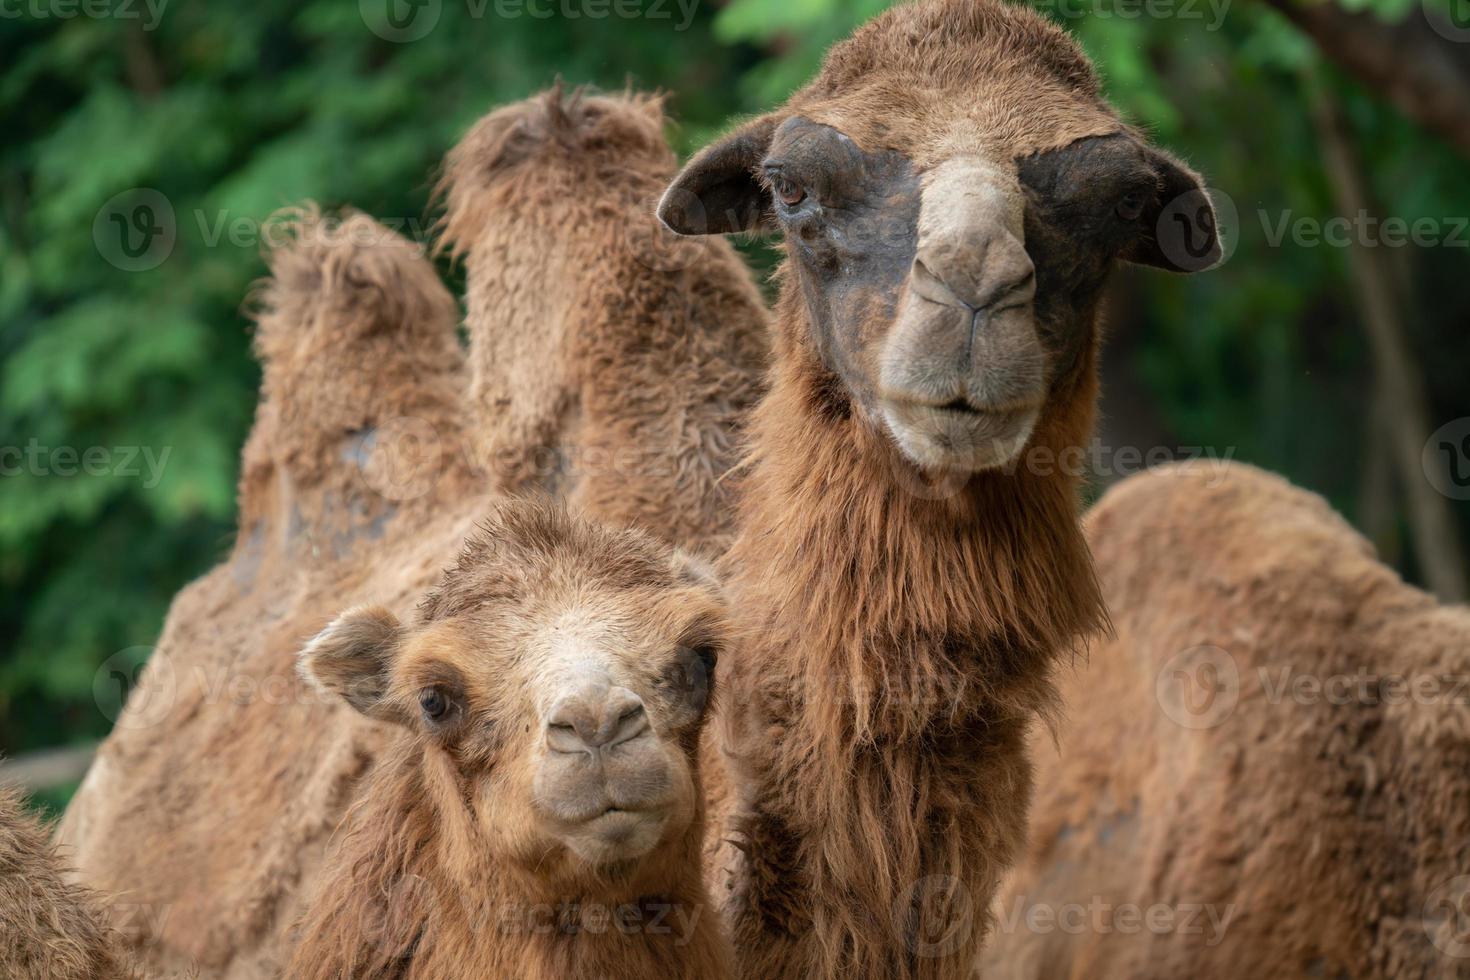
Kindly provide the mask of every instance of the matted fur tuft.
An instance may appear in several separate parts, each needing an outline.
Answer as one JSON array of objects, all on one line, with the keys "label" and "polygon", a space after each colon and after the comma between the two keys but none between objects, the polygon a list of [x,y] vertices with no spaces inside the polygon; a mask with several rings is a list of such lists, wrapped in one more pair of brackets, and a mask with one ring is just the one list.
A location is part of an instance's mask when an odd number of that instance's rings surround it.
[{"label": "matted fur tuft", "polygon": [[256,327],[257,352],[265,362],[286,355],[302,342],[330,349],[350,337],[380,331],[397,333],[418,341],[438,342],[444,321],[457,317],[456,304],[429,264],[423,261],[424,248],[362,213],[347,209],[340,217],[325,216],[314,202],[282,209],[266,221],[265,234],[270,246],[264,254],[271,274],[254,288],[249,305]]},{"label": "matted fur tuft", "polygon": [[299,488],[336,476],[357,475],[343,465],[344,441],[386,423],[422,419],[451,452],[459,451],[457,405],[462,394],[464,357],[454,330],[459,308],[419,246],[364,214],[349,211],[339,218],[323,215],[313,203],[279,212],[267,225],[269,277],[256,284],[247,305],[256,322],[255,347],[263,366],[262,403],[247,452],[241,495],[249,499],[266,469],[285,468]]},{"label": "matted fur tuft", "polygon": [[438,248],[459,257],[472,246],[489,215],[482,210],[485,189],[517,168],[573,159],[580,168],[597,161],[607,166],[643,167],[651,163],[673,167],[674,158],[664,138],[664,96],[630,91],[602,95],[583,85],[566,92],[560,80],[551,90],[491,112],[476,123],[447,156],[433,196],[444,205]]}]

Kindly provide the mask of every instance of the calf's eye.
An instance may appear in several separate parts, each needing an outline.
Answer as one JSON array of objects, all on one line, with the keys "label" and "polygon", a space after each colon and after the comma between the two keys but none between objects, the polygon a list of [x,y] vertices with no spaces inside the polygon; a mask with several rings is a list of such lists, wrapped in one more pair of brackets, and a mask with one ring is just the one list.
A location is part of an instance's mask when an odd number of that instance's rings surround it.
[{"label": "calf's eye", "polygon": [[713,646],[709,645],[705,645],[694,648],[694,654],[708,674],[713,674],[717,665],[718,659],[718,650]]},{"label": "calf's eye", "polygon": [[427,688],[420,693],[419,702],[424,715],[430,721],[441,721],[448,714],[450,707],[450,702],[443,692],[437,688]]}]

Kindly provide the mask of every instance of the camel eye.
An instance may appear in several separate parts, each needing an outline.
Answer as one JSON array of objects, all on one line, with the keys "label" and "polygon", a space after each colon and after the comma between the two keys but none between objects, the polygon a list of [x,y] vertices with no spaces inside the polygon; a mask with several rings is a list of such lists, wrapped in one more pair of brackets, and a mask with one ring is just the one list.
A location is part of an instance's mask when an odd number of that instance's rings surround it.
[{"label": "camel eye", "polygon": [[695,647],[694,653],[709,675],[713,674],[717,665],[718,659],[718,651],[714,646],[708,645]]},{"label": "camel eye", "polygon": [[419,701],[422,712],[427,719],[433,722],[443,721],[450,709],[450,701],[439,688],[426,688],[420,694]]},{"label": "camel eye", "polygon": [[798,184],[779,174],[772,174],[771,179],[772,187],[777,197],[788,207],[794,207],[802,202],[805,198],[805,192]]},{"label": "camel eye", "polygon": [[1142,215],[1146,202],[1144,194],[1136,191],[1126,195],[1117,203],[1116,212],[1120,218],[1126,221],[1135,221]]}]

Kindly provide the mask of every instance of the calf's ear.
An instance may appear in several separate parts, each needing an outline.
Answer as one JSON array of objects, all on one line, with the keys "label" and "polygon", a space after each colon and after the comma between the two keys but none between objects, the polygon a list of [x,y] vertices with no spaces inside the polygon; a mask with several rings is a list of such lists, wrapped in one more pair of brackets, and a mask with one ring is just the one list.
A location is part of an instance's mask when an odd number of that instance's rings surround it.
[{"label": "calf's ear", "polygon": [[1160,192],[1144,216],[1145,234],[1124,256],[1127,260],[1179,273],[1193,273],[1208,269],[1221,262],[1223,251],[1215,209],[1199,175],[1169,154],[1152,147],[1144,147],[1146,154],[1158,177]]},{"label": "calf's ear", "polygon": [[327,695],[339,698],[364,715],[379,720],[397,720],[386,697],[393,658],[402,641],[404,629],[394,615],[380,606],[359,606],[342,613],[307,644],[298,657],[298,671],[308,682]]},{"label": "calf's ear", "polygon": [[756,176],[780,119],[772,113],[750,121],[697,153],[677,176],[662,196],[656,213],[664,224],[677,234],[689,236],[761,230],[770,226],[771,218],[766,193]]}]

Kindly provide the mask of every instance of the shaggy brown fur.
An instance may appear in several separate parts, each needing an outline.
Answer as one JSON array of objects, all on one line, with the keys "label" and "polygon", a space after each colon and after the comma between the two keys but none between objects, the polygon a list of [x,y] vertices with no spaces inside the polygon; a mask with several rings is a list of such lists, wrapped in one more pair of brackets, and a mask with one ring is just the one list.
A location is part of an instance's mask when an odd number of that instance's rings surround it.
[{"label": "shaggy brown fur", "polygon": [[0,787],[0,975],[10,980],[139,980],[140,976],[126,957],[121,938],[112,931],[96,895],[67,881],[65,868],[41,822],[26,812],[24,801],[12,790]]},{"label": "shaggy brown fur", "polygon": [[[741,972],[747,978],[966,978],[990,925],[988,907],[1002,874],[1020,854],[1032,781],[1025,733],[1055,703],[1054,668],[1104,622],[1103,608],[1079,525],[1077,479],[1063,467],[1036,465],[1088,440],[1096,395],[1096,298],[1117,257],[1170,265],[1150,219],[1179,188],[1198,191],[1197,177],[1129,132],[1103,102],[1087,59],[1062,32],[1028,10],[986,0],[932,0],[894,8],[831,50],[819,76],[785,105],[699,153],[665,195],[659,214],[685,233],[779,226],[786,232],[772,389],[754,416],[752,467],[742,486],[741,535],[725,559],[734,609],[748,641],[725,679],[730,698],[725,737],[740,800],[723,821],[733,879],[728,911]],[[1205,252],[1219,255],[1205,214]]]},{"label": "shaggy brown fur", "polygon": [[[809,417],[815,376],[800,369],[777,374],[777,390],[759,413],[756,436],[762,448],[745,514],[753,530],[728,557],[734,600],[755,637],[727,678],[738,704],[728,740],[744,799],[729,828],[742,836],[731,914],[744,977],[935,977],[964,975],[986,932],[986,903],[1022,842],[1031,779],[1023,735],[1035,714],[1051,708],[1053,661],[1099,625],[1102,615],[1085,549],[1075,529],[1075,489],[1069,482],[982,474],[953,499],[927,501],[893,479],[892,447],[848,420],[839,436],[825,426],[790,426],[791,417]],[[1074,400],[1036,437],[1038,446],[1080,445],[1090,416],[1091,398],[1073,391]]]},{"label": "shaggy brown fur", "polygon": [[727,241],[678,239],[653,217],[654,203],[677,163],[664,138],[661,99],[645,96],[598,96],[555,92],[495,111],[478,123],[448,156],[440,190],[445,200],[444,241],[467,264],[476,440],[502,488],[542,487],[609,522],[643,526],[664,538],[716,553],[727,543],[734,509],[722,477],[738,457],[737,427],[754,403],[767,346],[765,310],[749,272]]},{"label": "shaggy brown fur", "polygon": [[[642,247],[614,241],[617,214],[631,222],[637,195],[620,187],[653,187],[672,170],[667,149],[632,154],[636,141],[658,138],[655,108],[640,98],[587,99],[563,109],[552,95],[495,113],[538,166],[517,169],[473,133],[455,154],[449,182],[451,233],[468,253],[471,360],[482,407],[470,408],[451,298],[415,247],[361,217],[337,226],[308,213],[291,242],[271,254],[257,344],[265,361],[264,398],[242,462],[240,532],[229,560],[177,596],[152,661],[64,819],[60,837],[74,846],[83,880],[169,912],[140,937],[156,967],[198,964],[208,977],[275,977],[300,894],[382,741],[382,730],[298,684],[294,653],[345,603],[370,600],[403,617],[482,514],[490,483],[473,461],[518,459],[531,450],[515,428],[499,427],[487,372],[530,391],[548,378],[572,391],[551,397],[563,414],[537,437],[563,455],[586,459],[579,446],[611,447],[622,432],[628,453],[670,464],[643,479],[600,470],[572,481],[544,480],[600,521],[638,521],[686,546],[707,546],[727,522],[709,488],[723,472],[740,422],[729,413],[754,389],[761,317],[757,294],[727,246],[699,251],[706,259],[672,273],[636,264]],[[569,238],[592,234],[603,251],[567,250],[568,266],[537,261],[536,244],[550,230]],[[511,181],[525,201],[548,200],[574,185],[586,212],[506,206],[500,179]],[[575,288],[582,301],[551,332],[526,303]],[[637,379],[603,389],[587,381],[595,369],[600,377]],[[597,297],[581,282],[625,291]],[[538,129],[535,121],[565,116],[555,129]]]},{"label": "shaggy brown fur", "polygon": [[[402,726],[369,779],[320,881],[288,972],[296,980],[499,978],[567,980],[621,977],[716,980],[729,975],[729,954],[699,869],[703,829],[697,746],[713,679],[680,652],[725,645],[725,618],[712,581],[689,575],[670,549],[633,532],[611,532],[543,506],[519,503],[498,508],[408,630],[380,610],[350,612],[336,622],[303,653],[303,671],[359,699],[359,709]],[[554,735],[538,706],[562,682],[576,683],[605,667],[642,696],[652,731],[608,750],[600,765],[608,786],[640,793],[667,758],[687,777],[673,781],[658,844],[638,857],[615,852],[596,864],[585,859],[541,801],[549,792],[544,767]],[[558,675],[557,663],[574,631],[578,666],[572,676]],[[419,708],[425,690],[439,696],[435,719]],[[617,756],[627,752],[639,770],[616,774]],[[578,757],[577,781],[589,762]]]},{"label": "shaggy brown fur", "polygon": [[1040,773],[1028,859],[1005,889],[998,913],[1009,923],[986,957],[994,977],[1275,978],[1470,978],[1470,707],[1470,614],[1405,584],[1321,498],[1248,466],[1234,465],[1224,475],[1175,466],[1131,478],[1112,489],[1088,516],[1087,529],[1117,633],[1063,683],[1067,714],[1058,745],[1039,735]]}]

